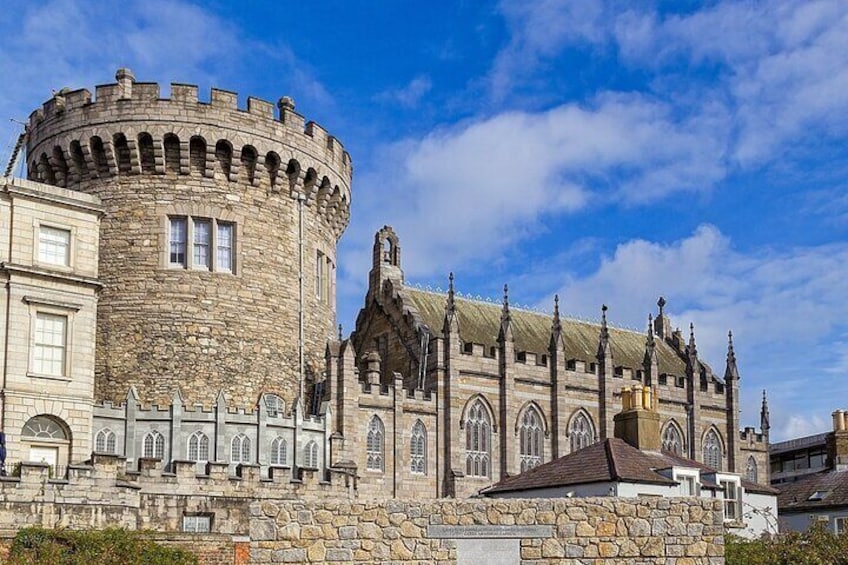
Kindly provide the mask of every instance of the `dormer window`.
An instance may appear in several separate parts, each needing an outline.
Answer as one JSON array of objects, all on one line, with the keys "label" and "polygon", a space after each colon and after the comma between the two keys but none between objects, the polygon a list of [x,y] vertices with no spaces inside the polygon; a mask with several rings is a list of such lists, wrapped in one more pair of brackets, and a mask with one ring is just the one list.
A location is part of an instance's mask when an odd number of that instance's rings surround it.
[{"label": "dormer window", "polygon": [[722,490],[724,501],[724,517],[725,521],[740,521],[742,518],[741,506],[742,508],[742,490],[738,478],[735,477],[731,478],[726,478],[717,480]]},{"label": "dormer window", "polygon": [[700,484],[698,471],[691,469],[681,469],[675,468],[673,474],[673,479],[679,483],[679,495],[686,497],[695,497],[700,496]]},{"label": "dormer window", "polygon": [[821,501],[825,499],[830,493],[830,491],[816,491],[808,497],[807,501]]}]

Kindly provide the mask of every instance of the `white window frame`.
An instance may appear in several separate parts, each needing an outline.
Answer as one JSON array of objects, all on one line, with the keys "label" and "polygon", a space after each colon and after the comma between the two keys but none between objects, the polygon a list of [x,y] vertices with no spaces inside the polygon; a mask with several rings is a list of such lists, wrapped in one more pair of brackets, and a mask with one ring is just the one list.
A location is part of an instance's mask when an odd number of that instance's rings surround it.
[{"label": "white window frame", "polygon": [[[238,225],[235,221],[227,220],[220,220],[216,218],[197,215],[169,214],[166,218],[165,225],[166,235],[164,239],[166,248],[165,265],[171,269],[206,271],[235,274],[237,267],[236,255],[238,234]],[[185,225],[184,240],[173,240],[174,226],[178,221]],[[173,261],[171,250],[175,244],[181,246],[182,250],[183,261]],[[208,226],[208,238],[203,240],[199,239],[198,225]],[[225,229],[228,233],[228,242],[223,242],[221,236]],[[199,251],[203,251],[203,256],[198,255]],[[224,256],[227,261],[221,261]]]},{"label": "white window frame", "polygon": [[672,479],[679,483],[680,496],[690,497],[696,497],[700,496],[700,491],[701,487],[700,480],[700,475],[699,471],[692,469],[693,470],[673,468]]},{"label": "white window frame", "polygon": [[111,454],[116,454],[116,435],[114,431],[107,427],[108,428],[103,428],[98,431],[95,437],[95,452]]},{"label": "white window frame", "polygon": [[[72,377],[71,369],[73,365],[74,333],[74,316],[81,309],[83,305],[62,302],[33,296],[24,296],[23,301],[29,304],[30,323],[28,361],[27,376],[33,378],[41,378],[65,381],[70,381]],[[53,374],[36,371],[37,327],[39,314],[62,317],[66,318],[64,341],[64,357],[61,374]]]},{"label": "white window frame", "polygon": [[[197,463],[207,462],[209,460],[210,446],[209,436],[201,430],[197,430],[190,435],[187,441],[187,449],[188,459]],[[195,454],[191,452],[195,450]]]},{"label": "white window frame", "polygon": [[[68,364],[68,337],[70,325],[70,317],[65,313],[57,313],[49,311],[38,310],[35,314],[32,343],[31,370],[33,374],[50,377],[66,377]],[[55,323],[60,323],[59,343],[54,343],[54,339],[57,334],[54,327]]]},{"label": "white window frame", "polygon": [[271,441],[270,456],[270,465],[279,466],[285,466],[287,463],[287,441],[282,437],[278,436]]},{"label": "white window frame", "polygon": [[199,515],[184,515],[182,522],[182,531],[186,533],[210,533],[212,524],[212,516],[208,514],[201,514]]},{"label": "white window frame", "polygon": [[232,438],[230,446],[230,461],[234,464],[250,464],[252,461],[252,447],[250,438],[241,432]]},{"label": "white window frame", "polygon": [[318,443],[314,440],[309,440],[303,450],[304,460],[303,467],[313,469],[318,469]]},{"label": "white window frame", "polygon": [[[151,430],[144,435],[142,439],[142,458],[152,458],[162,460],[164,459],[164,443],[165,445],[164,436],[157,430]],[[148,454],[147,446],[150,439],[151,445],[150,454]]]},{"label": "white window frame", "polygon": [[[734,522],[742,520],[742,491],[739,477],[733,476],[722,476],[718,475],[716,481],[721,489],[723,501],[724,522]],[[728,498],[728,491],[733,497]]]},{"label": "white window frame", "polygon": [[[60,267],[69,268],[72,266],[74,231],[72,228],[48,223],[36,223],[36,260],[38,264],[53,267]],[[48,249],[52,249],[55,245],[58,248],[64,247],[64,252],[61,256],[61,260],[55,260],[52,253],[47,253]],[[49,236],[51,231],[56,235],[55,231],[66,235],[66,241],[62,242],[51,240]]]}]

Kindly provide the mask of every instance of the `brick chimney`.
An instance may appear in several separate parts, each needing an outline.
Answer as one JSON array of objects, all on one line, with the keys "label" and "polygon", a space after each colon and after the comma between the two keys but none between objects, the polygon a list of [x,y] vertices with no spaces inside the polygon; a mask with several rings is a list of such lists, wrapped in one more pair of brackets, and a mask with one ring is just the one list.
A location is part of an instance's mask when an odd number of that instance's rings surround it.
[{"label": "brick chimney", "polygon": [[827,436],[826,444],[828,457],[828,466],[833,469],[839,471],[848,470],[848,413],[844,410],[837,410],[832,413],[833,421],[833,432]]},{"label": "brick chimney", "polygon": [[639,385],[635,385],[631,387],[623,388],[621,393],[622,403],[622,411],[614,416],[614,436],[641,450],[650,451],[661,451],[660,417],[657,411],[657,397],[655,388]]}]

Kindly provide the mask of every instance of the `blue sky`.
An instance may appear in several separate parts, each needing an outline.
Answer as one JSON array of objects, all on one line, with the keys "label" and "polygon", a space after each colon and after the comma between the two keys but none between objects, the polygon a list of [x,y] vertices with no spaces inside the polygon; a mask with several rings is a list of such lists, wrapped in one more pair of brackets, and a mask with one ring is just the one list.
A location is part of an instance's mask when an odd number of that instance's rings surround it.
[{"label": "blue sky", "polygon": [[203,93],[215,86],[271,100],[291,94],[299,111],[339,137],[350,152],[355,166],[352,221],[339,249],[339,314],[348,332],[363,300],[373,232],[388,223],[400,234],[407,280],[442,287],[453,270],[460,292],[497,298],[505,281],[515,302],[548,309],[556,292],[570,315],[595,318],[603,302],[615,324],[642,328],[660,293],[675,324],[684,328],[693,320],[701,355],[723,374],[727,329],[733,329],[743,381],[743,425],[758,425],[759,391],[768,388],[775,440],[828,429],[830,411],[844,406],[848,368],[848,142],[848,3],[841,1],[721,2],[583,2],[511,0],[500,2],[200,2],[152,0],[134,3],[7,0],[0,15],[0,77],[0,154],[5,155],[18,127],[6,118],[23,119],[55,89],[112,82],[116,67],[127,66],[143,81],[196,83]]}]

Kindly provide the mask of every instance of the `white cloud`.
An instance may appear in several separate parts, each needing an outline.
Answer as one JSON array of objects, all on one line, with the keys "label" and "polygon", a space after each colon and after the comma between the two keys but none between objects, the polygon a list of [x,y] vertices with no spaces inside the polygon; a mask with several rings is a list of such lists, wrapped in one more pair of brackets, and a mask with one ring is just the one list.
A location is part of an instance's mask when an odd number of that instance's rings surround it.
[{"label": "white cloud", "polygon": [[432,89],[432,81],[427,75],[422,75],[414,78],[406,85],[402,88],[389,90],[379,93],[375,98],[377,101],[394,103],[407,108],[416,107],[423,97]]},{"label": "white cloud", "polygon": [[[845,392],[832,375],[844,368],[847,348],[848,286],[843,267],[848,261],[848,243],[790,249],[778,252],[763,248],[745,255],[735,250],[731,241],[712,225],[703,225],[687,238],[667,244],[636,239],[619,245],[611,257],[604,257],[596,270],[585,276],[569,278],[558,291],[563,309],[594,317],[602,301],[610,306],[609,316],[612,321],[643,328],[649,311],[654,311],[657,297],[664,294],[668,301],[666,309],[675,324],[681,326],[687,339],[689,321],[694,321],[699,352],[718,374],[723,376],[727,330],[733,329],[746,395],[754,398],[761,387],[768,389],[772,405],[772,422],[780,433],[815,428],[817,415],[834,410],[830,400]],[[790,415],[774,406],[804,406],[807,412]],[[751,422],[758,404],[744,407]]]},{"label": "white cloud", "polygon": [[775,435],[780,438],[791,439],[808,436],[828,431],[830,430],[830,424],[824,417],[817,415],[809,415],[792,414],[787,417],[784,424],[775,431]]},{"label": "white cloud", "polygon": [[405,140],[386,149],[381,170],[359,179],[359,186],[369,187],[367,193],[360,193],[360,219],[355,218],[351,238],[367,241],[378,222],[392,223],[401,235],[411,274],[429,273],[467,260],[486,261],[537,229],[546,215],[573,212],[587,206],[591,197],[598,202],[644,202],[676,192],[708,189],[724,176],[721,135],[726,126],[721,117],[678,122],[666,105],[638,95],[603,95],[589,105],[566,104],[539,113],[509,112],[434,131],[420,140]]}]

